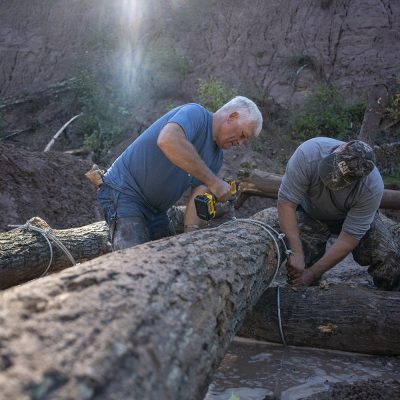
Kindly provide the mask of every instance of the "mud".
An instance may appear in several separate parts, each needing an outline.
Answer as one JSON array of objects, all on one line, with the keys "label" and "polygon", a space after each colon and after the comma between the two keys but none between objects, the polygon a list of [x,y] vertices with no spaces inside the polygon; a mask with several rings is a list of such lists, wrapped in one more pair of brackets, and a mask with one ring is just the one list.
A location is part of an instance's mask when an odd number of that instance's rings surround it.
[{"label": "mud", "polygon": [[375,399],[398,399],[400,391],[400,357],[381,357],[323,350],[311,348],[289,347],[269,343],[252,341],[246,339],[236,338],[231,345],[217,372],[204,400],[264,400],[271,399],[294,400],[335,400],[352,399],[356,400]]}]

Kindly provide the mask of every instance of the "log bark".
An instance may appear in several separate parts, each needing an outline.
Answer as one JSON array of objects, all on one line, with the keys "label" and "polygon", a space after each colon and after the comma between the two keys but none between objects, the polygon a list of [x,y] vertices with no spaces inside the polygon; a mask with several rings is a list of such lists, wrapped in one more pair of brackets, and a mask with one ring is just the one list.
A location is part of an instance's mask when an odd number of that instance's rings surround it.
[{"label": "log bark", "polygon": [[[236,204],[236,208],[240,208],[249,196],[259,196],[277,199],[280,183],[282,179],[282,175],[266,172],[261,170],[255,169],[249,177],[240,182],[240,187],[239,185],[240,193]],[[383,195],[380,206],[380,208],[387,209],[400,209],[400,191],[397,190],[385,189]]]},{"label": "log bark", "polygon": [[[38,232],[25,229],[15,229],[8,232],[0,233],[0,289],[5,289],[41,276],[45,272],[50,260],[51,255],[49,246],[45,238]],[[56,236],[69,251],[77,263],[83,262],[94,258],[111,251],[111,247],[108,238],[108,226],[103,222],[98,222],[93,224],[81,227],[64,230],[51,230],[52,234]],[[53,259],[50,267],[48,273],[53,273],[73,265],[65,253],[50,240],[52,244],[53,255]],[[28,221],[33,225],[45,229],[49,228],[45,221],[36,217]]]},{"label": "log bark", "polygon": [[[0,290],[8,288],[48,274],[54,273],[66,268],[74,266],[66,255],[53,243],[52,248],[54,252],[50,268],[48,268],[51,255],[48,243],[40,233],[23,229],[19,229],[6,233],[0,233]],[[65,245],[67,249],[71,249],[71,254],[77,263],[84,262],[112,251],[109,241],[109,231],[105,222],[99,222],[82,227],[62,230],[52,230],[53,234]],[[167,211],[177,234],[184,232],[184,220],[185,206],[173,206]],[[217,203],[216,208],[217,219],[230,212],[230,205]],[[45,228],[50,228],[45,221],[38,217],[34,217],[28,222],[35,226]]]},{"label": "log bark", "polygon": [[[288,345],[317,347],[321,348],[380,355],[400,355],[400,343],[399,339],[400,325],[400,293],[374,290],[359,287],[343,286],[332,286],[327,289],[312,287],[302,289],[280,288],[280,302],[281,320],[285,339]],[[254,308],[247,316],[238,334],[250,338],[267,341],[281,343],[277,313],[277,305],[276,288],[268,288]]]},{"label": "log bark", "polygon": [[[249,309],[253,306],[269,284],[276,268],[277,252],[269,235],[260,226],[233,220],[212,230],[202,230],[148,243],[126,250],[112,253],[82,264],[79,269],[71,268],[0,293],[0,385],[3,397],[13,399],[31,398],[42,399],[64,398],[85,399],[140,399],[169,400],[202,399],[210,379]],[[254,216],[257,220],[277,226],[277,209],[268,209]]]}]

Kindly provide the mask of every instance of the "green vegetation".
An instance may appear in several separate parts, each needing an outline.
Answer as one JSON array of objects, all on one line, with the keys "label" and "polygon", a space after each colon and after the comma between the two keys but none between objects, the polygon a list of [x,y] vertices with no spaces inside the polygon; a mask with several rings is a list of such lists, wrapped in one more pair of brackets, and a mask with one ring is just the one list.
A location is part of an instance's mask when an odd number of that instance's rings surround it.
[{"label": "green vegetation", "polygon": [[357,133],[360,129],[366,105],[366,99],[360,99],[352,103],[347,103],[344,97],[335,87],[325,86],[319,86],[312,95],[307,98],[302,108],[298,111],[291,114],[291,126],[293,133],[297,139],[306,140],[312,137],[321,136],[337,137],[343,140],[348,133],[352,136]]},{"label": "green vegetation", "polygon": [[390,120],[391,120],[396,123],[400,121],[400,78],[396,78],[395,92],[389,103],[389,104],[385,111]]},{"label": "green vegetation", "polygon": [[236,395],[232,392],[229,398],[229,400],[241,400],[239,396]]},{"label": "green vegetation", "polygon": [[218,80],[211,78],[208,80],[200,80],[198,88],[198,94],[200,101],[206,108],[212,112],[216,111],[225,104],[229,100],[237,95],[237,91],[234,89],[228,88]]},{"label": "green vegetation", "polygon": [[129,114],[127,108],[116,100],[110,87],[100,85],[96,78],[91,74],[87,72],[81,72],[73,83],[73,87],[77,95],[83,116],[77,120],[76,127],[84,136],[84,145],[94,152],[97,158],[106,154],[108,150],[120,140]]},{"label": "green vegetation", "polygon": [[167,98],[171,96],[175,96],[180,89],[182,80],[189,71],[189,62],[183,53],[178,49],[176,44],[169,39],[161,38],[151,42],[146,49],[144,58],[140,67],[141,79],[146,87],[156,91],[158,97],[162,97]]},{"label": "green vegetation", "polygon": [[151,54],[151,60],[156,63],[161,69],[169,71],[177,74],[181,77],[183,77],[187,74],[188,70],[188,62],[185,56],[176,48],[175,44],[168,41],[163,41],[159,40],[150,44],[148,50]]},{"label": "green vegetation", "polygon": [[398,171],[391,175],[385,175],[383,176],[383,180],[385,185],[396,185],[400,186],[400,171]]},{"label": "green vegetation", "polygon": [[250,161],[245,161],[240,164],[240,167],[247,170],[251,170],[249,171],[256,169],[258,165],[257,164],[257,163]]},{"label": "green vegetation", "polygon": [[263,146],[261,144],[253,141],[252,150],[261,154],[263,151]]}]

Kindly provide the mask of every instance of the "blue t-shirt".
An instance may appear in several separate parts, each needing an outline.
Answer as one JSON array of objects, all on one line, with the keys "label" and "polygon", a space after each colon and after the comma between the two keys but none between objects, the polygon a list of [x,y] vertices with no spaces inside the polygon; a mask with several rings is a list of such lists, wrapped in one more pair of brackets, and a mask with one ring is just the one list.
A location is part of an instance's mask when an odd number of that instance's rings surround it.
[{"label": "blue t-shirt", "polygon": [[306,213],[317,219],[329,222],[332,221],[345,220],[341,229],[359,241],[369,229],[382,198],[384,187],[380,173],[376,167],[366,176],[339,191],[332,191],[323,184],[318,171],[320,161],[331,153],[340,145],[344,143],[335,139],[324,137],[318,137],[309,140],[300,145],[294,153],[287,164],[286,171],[281,183],[278,195],[278,200],[286,200],[296,204],[301,204]]},{"label": "blue t-shirt", "polygon": [[172,122],[178,124],[183,130],[188,140],[196,149],[200,156],[213,173],[218,174],[223,162],[223,152],[215,143],[212,136],[212,114],[200,105],[191,103],[173,109],[156,121],[137,138],[115,161],[104,176],[104,182],[115,189],[132,196],[134,201],[141,207],[148,207],[154,212],[166,211],[178,200],[189,186],[198,186],[202,183],[169,161],[157,144],[159,134],[166,124]]}]

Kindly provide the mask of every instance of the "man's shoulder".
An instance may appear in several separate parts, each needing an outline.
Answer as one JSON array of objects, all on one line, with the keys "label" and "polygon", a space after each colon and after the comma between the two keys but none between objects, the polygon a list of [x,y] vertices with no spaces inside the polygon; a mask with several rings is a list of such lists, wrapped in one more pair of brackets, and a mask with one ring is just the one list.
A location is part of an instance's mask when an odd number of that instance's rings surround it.
[{"label": "man's shoulder", "polygon": [[322,153],[331,152],[335,148],[345,142],[333,138],[325,137],[316,137],[308,140],[302,143],[299,147],[303,152],[308,153],[315,153],[319,152]]},{"label": "man's shoulder", "polygon": [[299,145],[294,154],[295,157],[300,157],[305,162],[311,162],[309,163],[318,162],[323,158],[327,156],[338,146],[344,142],[340,141],[336,139],[325,137],[316,137],[306,141]]},{"label": "man's shoulder", "polygon": [[187,103],[178,107],[179,110],[193,111],[196,112],[206,113],[208,112],[206,108],[200,104],[196,103]]},{"label": "man's shoulder", "polygon": [[368,176],[366,176],[363,180],[363,190],[372,193],[372,194],[376,194],[383,193],[384,189],[384,183],[381,175],[377,167],[375,167]]},{"label": "man's shoulder", "polygon": [[209,114],[210,114],[208,110],[200,104],[194,103],[187,103],[177,107],[171,111],[172,114],[171,119],[186,120],[188,119],[193,120],[197,120],[206,121]]}]

